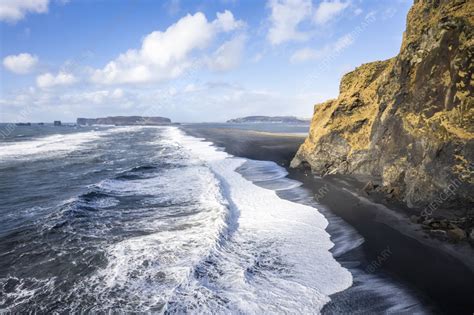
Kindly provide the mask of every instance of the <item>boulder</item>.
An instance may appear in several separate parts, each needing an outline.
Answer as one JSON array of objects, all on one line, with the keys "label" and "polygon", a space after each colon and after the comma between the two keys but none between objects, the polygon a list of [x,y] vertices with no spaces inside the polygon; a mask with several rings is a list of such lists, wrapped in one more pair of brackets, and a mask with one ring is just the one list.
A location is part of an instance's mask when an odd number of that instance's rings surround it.
[{"label": "boulder", "polygon": [[472,229],[471,230],[469,234],[468,240],[471,245],[474,245],[474,228]]},{"label": "boulder", "polygon": [[434,229],[440,229],[441,227],[440,223],[438,222],[440,221],[435,221],[431,223],[430,226]]},{"label": "boulder", "polygon": [[445,219],[441,220],[440,219],[439,224],[440,228],[444,229],[448,229],[449,227],[449,222]]},{"label": "boulder", "polygon": [[461,228],[457,227],[456,227],[453,229],[447,230],[446,234],[447,234],[448,239],[453,242],[458,242],[463,240],[466,239],[466,233]]},{"label": "boulder", "polygon": [[362,188],[362,192],[363,191],[367,194],[369,194],[373,192],[375,188],[375,186],[372,181],[368,181],[370,182],[367,182],[365,186]]}]

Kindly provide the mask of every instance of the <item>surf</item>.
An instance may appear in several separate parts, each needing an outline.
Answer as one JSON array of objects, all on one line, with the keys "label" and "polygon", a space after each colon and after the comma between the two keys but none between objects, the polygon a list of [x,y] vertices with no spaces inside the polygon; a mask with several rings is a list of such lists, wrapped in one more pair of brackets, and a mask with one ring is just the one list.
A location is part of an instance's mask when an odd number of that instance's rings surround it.
[{"label": "surf", "polygon": [[[330,251],[334,245],[325,229],[329,222],[315,208],[282,199],[272,190],[257,186],[236,171],[245,164],[246,159],[234,157],[213,146],[213,144],[187,135],[177,128],[169,128],[164,135],[172,142],[205,162],[219,180],[223,194],[229,204],[231,232],[205,260],[205,265],[213,268],[202,267],[195,286],[209,288],[218,293],[218,298],[213,300],[223,301],[217,310],[250,313],[293,311],[308,312],[320,311],[329,300],[330,295],[350,287],[352,283],[352,275],[335,260]],[[285,174],[268,174],[272,179],[281,178]],[[207,306],[202,306],[202,311],[213,311]]]}]

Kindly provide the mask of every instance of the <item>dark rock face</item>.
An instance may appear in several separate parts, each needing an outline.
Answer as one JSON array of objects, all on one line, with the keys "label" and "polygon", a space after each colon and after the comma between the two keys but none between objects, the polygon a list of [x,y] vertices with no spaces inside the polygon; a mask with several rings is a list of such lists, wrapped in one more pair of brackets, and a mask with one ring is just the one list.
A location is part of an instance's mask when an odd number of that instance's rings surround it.
[{"label": "dark rock face", "polygon": [[268,116],[249,116],[245,117],[228,120],[227,123],[277,123],[298,124],[308,124],[309,120],[300,119],[292,116],[272,116],[274,117]]},{"label": "dark rock face", "polygon": [[408,14],[407,26],[399,56],[385,61],[365,64],[342,78],[339,98],[316,106],[309,137],[299,150],[292,163],[292,167],[298,167],[304,161],[310,164],[313,172],[320,174],[336,173],[374,176],[380,179],[383,190],[412,207],[425,207],[433,204],[434,200],[443,199],[437,206],[474,209],[474,104],[473,93],[474,68],[473,64],[474,46],[474,1],[464,0],[417,0]]},{"label": "dark rock face", "polygon": [[88,118],[77,118],[77,125],[92,125],[96,124],[103,125],[116,125],[120,126],[131,125],[162,125],[171,124],[171,120],[167,118],[161,117],[153,117],[131,116],[112,116],[114,117],[96,118],[92,119]]}]

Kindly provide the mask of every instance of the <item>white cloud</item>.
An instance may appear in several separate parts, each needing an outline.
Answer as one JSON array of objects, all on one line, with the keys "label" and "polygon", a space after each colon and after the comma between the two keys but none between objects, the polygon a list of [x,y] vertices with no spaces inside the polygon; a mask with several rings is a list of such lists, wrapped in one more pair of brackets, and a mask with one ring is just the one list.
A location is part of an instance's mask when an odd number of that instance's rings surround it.
[{"label": "white cloud", "polygon": [[199,91],[203,88],[202,87],[195,85],[197,84],[191,83],[187,85],[186,85],[184,89],[183,90],[184,93],[191,93]]},{"label": "white cloud", "polygon": [[[32,107],[35,111],[34,116],[22,121],[47,121],[51,119],[51,113],[54,113],[55,119],[60,119],[66,121],[73,121],[78,117],[98,117],[110,115],[133,115],[170,117],[174,121],[222,121],[232,118],[243,116],[259,114],[268,115],[294,115],[304,117],[311,117],[314,100],[320,100],[313,95],[303,95],[268,89],[246,89],[238,84],[219,81],[203,83],[190,83],[182,87],[156,86],[129,86],[122,89],[108,88],[75,90],[45,89],[36,89],[24,90],[19,94],[6,95],[0,102],[4,115],[0,118],[5,121],[12,121],[22,109]],[[86,87],[82,85],[77,89]]]},{"label": "white cloud", "polygon": [[163,31],[155,31],[145,36],[140,49],[131,49],[124,53],[114,60],[108,63],[104,68],[93,71],[91,78],[93,82],[104,84],[141,83],[176,78],[192,66],[191,53],[206,48],[220,32],[230,32],[244,25],[242,21],[236,21],[230,11],[217,14],[217,18],[209,23],[204,14],[199,12],[193,15],[187,15]]},{"label": "white cloud", "polygon": [[48,9],[49,0],[2,0],[0,3],[0,21],[15,22],[19,20],[23,19],[28,12],[35,13],[47,13]]},{"label": "white cloud", "polygon": [[312,5],[311,0],[269,0],[268,5],[271,10],[270,20],[271,26],[268,32],[267,37],[271,44],[277,45],[287,41],[302,41],[308,39],[308,34],[298,30],[299,24],[309,17],[311,16]]},{"label": "white cloud", "polygon": [[215,25],[218,29],[219,30],[226,32],[232,31],[236,29],[238,29],[244,26],[245,24],[244,22],[240,20],[236,20],[231,12],[227,10],[223,11],[225,12],[219,13],[218,11],[217,15],[216,13],[217,19],[213,21],[213,25]]},{"label": "white cloud", "polygon": [[240,35],[226,42],[219,47],[208,62],[209,66],[212,70],[219,71],[227,71],[236,68],[240,63],[246,39],[244,35]]},{"label": "white cloud", "polygon": [[16,55],[9,55],[3,59],[3,64],[5,68],[14,73],[21,74],[26,74],[32,71],[38,62],[38,57],[27,53],[23,53]]},{"label": "white cloud", "polygon": [[56,75],[49,73],[47,73],[40,75],[36,78],[36,82],[39,88],[46,88],[63,85],[61,86],[70,85],[71,85],[77,82],[77,81],[76,77],[72,74],[61,71]]},{"label": "white cloud", "polygon": [[333,51],[338,52],[339,52],[344,49],[353,44],[355,40],[354,41],[354,37],[352,34],[348,34],[339,38],[331,47]]},{"label": "white cloud", "polygon": [[[196,90],[191,97],[187,94],[182,93],[177,95],[172,102],[180,105],[179,113],[173,112],[176,121],[223,121],[233,118],[251,115],[293,115],[307,117],[311,117],[313,98],[300,98],[296,95],[290,95],[276,91],[261,89],[247,89],[229,84],[208,84]],[[165,106],[162,110],[167,111],[169,106]],[[169,115],[165,111],[165,115],[171,116],[171,111]],[[287,105],[292,103],[292,107]]]},{"label": "white cloud", "polygon": [[301,31],[301,23],[312,19],[314,23],[321,25],[327,23],[338,15],[350,5],[350,0],[344,2],[340,0],[323,0],[317,7],[313,7],[312,0],[269,0],[267,6],[271,9],[270,20],[271,25],[267,34],[267,38],[271,44],[276,45],[289,41],[305,41],[309,39],[311,35],[311,30]]},{"label": "white cloud", "polygon": [[67,102],[71,104],[82,104],[86,103],[87,104],[91,103],[96,104],[101,104],[118,101],[124,98],[124,91],[118,88],[113,90],[102,90],[90,91],[78,92],[71,94],[62,95],[59,97],[60,101]]},{"label": "white cloud", "polygon": [[314,22],[318,24],[324,24],[334,18],[350,5],[350,1],[344,2],[337,0],[326,0],[321,2],[315,12],[314,17]]},{"label": "white cloud", "polygon": [[110,96],[113,98],[118,99],[122,98],[124,95],[124,93],[122,89],[118,88],[116,89],[115,89],[111,92]]},{"label": "white cloud", "polygon": [[[293,106],[288,107],[289,102],[295,106],[294,97],[267,90],[248,90],[238,85],[225,82],[209,82],[200,85],[194,84],[190,84],[181,89],[170,91],[166,88],[161,90],[155,89],[149,93],[145,92],[138,94],[134,101],[138,104],[153,104],[152,109],[143,108],[145,114],[149,110],[166,117],[170,117],[175,121],[179,121],[183,122],[188,121],[224,121],[231,118],[255,114],[286,114],[293,113],[300,116],[300,111],[307,112],[305,116],[309,116],[312,110],[310,100],[306,100],[306,106],[302,106],[298,109]],[[167,95],[173,95],[169,98]]]},{"label": "white cloud", "polygon": [[318,59],[323,57],[324,55],[322,50],[318,50],[310,48],[303,48],[295,51],[290,58],[291,63],[303,62],[305,61]]},{"label": "white cloud", "polygon": [[349,34],[339,38],[338,40],[333,43],[328,44],[323,47],[324,48],[318,49],[305,48],[297,50],[290,58],[290,61],[293,63],[306,62],[304,61],[316,60],[329,57],[329,56],[338,54],[346,48],[354,43],[354,37]]}]

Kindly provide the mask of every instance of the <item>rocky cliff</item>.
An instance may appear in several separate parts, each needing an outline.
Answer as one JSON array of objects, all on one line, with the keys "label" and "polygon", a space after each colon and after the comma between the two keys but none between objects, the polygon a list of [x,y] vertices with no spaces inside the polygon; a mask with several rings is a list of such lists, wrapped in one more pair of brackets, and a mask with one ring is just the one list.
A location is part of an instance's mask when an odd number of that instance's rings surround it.
[{"label": "rocky cliff", "polygon": [[120,126],[133,125],[157,125],[170,124],[171,120],[167,118],[161,117],[154,117],[132,116],[111,116],[113,117],[97,118],[77,118],[77,125],[116,125]]},{"label": "rocky cliff", "polygon": [[473,98],[474,12],[474,0],[417,0],[408,13],[406,29],[399,54],[392,59],[365,64],[344,76],[340,84],[340,94],[337,99],[316,105],[309,136],[300,148],[292,162],[292,167],[309,166],[313,172],[322,175],[335,173],[370,176],[378,180],[379,189],[391,197],[404,201],[409,207],[425,207],[442,198],[443,206],[474,208],[474,102]]}]

